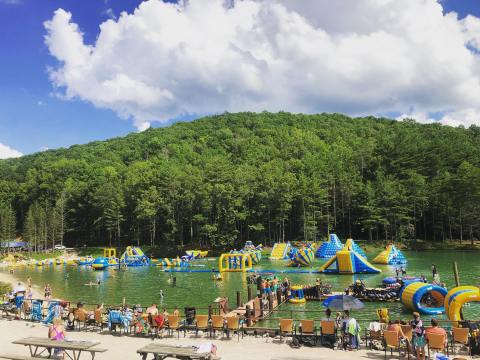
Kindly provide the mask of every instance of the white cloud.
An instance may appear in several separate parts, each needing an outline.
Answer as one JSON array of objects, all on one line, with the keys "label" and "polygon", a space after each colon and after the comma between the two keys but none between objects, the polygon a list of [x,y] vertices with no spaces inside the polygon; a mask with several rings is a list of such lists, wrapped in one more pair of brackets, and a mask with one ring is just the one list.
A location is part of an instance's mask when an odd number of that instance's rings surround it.
[{"label": "white cloud", "polygon": [[480,94],[480,19],[472,16],[460,20],[455,13],[444,14],[440,1],[434,0],[323,0],[309,1],[287,0],[191,0],[173,4],[155,0],[142,2],[133,14],[122,13],[117,20],[110,19],[100,25],[100,32],[95,44],[85,44],[81,30],[72,20],[72,14],[59,8],[45,25],[47,32],[45,40],[51,54],[59,60],[59,65],[50,71],[51,80],[61,96],[89,101],[96,106],[114,110],[123,118],[132,118],[138,129],[145,129],[154,121],[162,122],[182,115],[240,111],[283,110],[295,112],[340,112],[356,115],[394,113],[421,115],[423,121],[430,121],[432,113],[445,113],[443,123],[480,123]]},{"label": "white cloud", "polygon": [[19,157],[23,155],[22,153],[8,146],[1,143],[0,144],[0,159],[4,159],[11,158]]}]

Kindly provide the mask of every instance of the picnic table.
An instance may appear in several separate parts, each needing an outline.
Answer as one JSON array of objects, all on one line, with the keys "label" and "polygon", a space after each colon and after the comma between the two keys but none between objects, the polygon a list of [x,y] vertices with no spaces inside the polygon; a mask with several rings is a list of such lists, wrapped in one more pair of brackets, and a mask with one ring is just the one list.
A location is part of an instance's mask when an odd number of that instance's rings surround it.
[{"label": "picnic table", "polygon": [[164,359],[170,357],[186,360],[207,360],[211,358],[211,353],[199,353],[195,352],[192,348],[186,347],[178,347],[169,345],[155,344],[151,344],[137,350],[137,353],[141,355],[143,360],[147,359],[148,354],[153,354],[153,359],[158,360]]},{"label": "picnic table", "polygon": [[98,348],[94,347],[101,342],[96,341],[92,341],[70,340],[66,339],[62,340],[53,340],[45,338],[30,337],[11,342],[14,344],[23,345],[29,347],[31,357],[35,358],[47,350],[50,355],[53,349],[62,349],[67,357],[73,360],[78,360],[83,352],[89,352],[91,356],[92,360],[95,358],[96,353],[101,352],[105,352],[107,349]]}]

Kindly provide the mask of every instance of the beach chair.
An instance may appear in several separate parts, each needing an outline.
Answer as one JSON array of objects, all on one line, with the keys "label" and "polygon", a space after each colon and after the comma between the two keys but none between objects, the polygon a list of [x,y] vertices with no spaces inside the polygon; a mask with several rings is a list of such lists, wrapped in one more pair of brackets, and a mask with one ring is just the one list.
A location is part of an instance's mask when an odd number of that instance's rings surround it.
[{"label": "beach chair", "polygon": [[[235,332],[237,333],[238,342],[240,338],[240,321],[239,316],[228,316],[230,317],[226,317],[227,324],[226,325],[226,334],[228,339],[230,336],[230,331]],[[243,339],[243,335],[242,333],[242,337]]]},{"label": "beach chair", "polygon": [[95,326],[99,327],[101,332],[102,330],[103,332],[103,328],[107,326],[107,322],[103,320],[103,314],[101,310],[100,309],[96,309],[94,312],[94,321]]},{"label": "beach chair", "polygon": [[279,330],[280,340],[281,342],[283,336],[287,337],[289,336],[293,337],[294,333],[294,326],[293,319],[281,319],[279,325]]},{"label": "beach chair", "polygon": [[468,354],[471,355],[471,350],[469,338],[469,328],[463,328],[453,327],[452,330],[451,346],[453,354],[457,353],[456,352],[455,348],[455,344],[460,344],[466,346],[468,350]]},{"label": "beach chair", "polygon": [[167,328],[167,332],[173,336],[173,332],[176,331],[177,331],[177,335],[179,339],[179,332],[181,331],[180,318],[178,315],[168,315],[168,321]]},{"label": "beach chair", "polygon": [[442,352],[446,350],[447,354],[447,356],[449,355],[448,346],[446,346],[446,334],[431,334],[431,333],[427,335],[427,339],[428,357],[430,360],[430,350],[434,350],[438,352]]},{"label": "beach chair", "polygon": [[207,315],[196,315],[196,320],[195,324],[196,330],[196,336],[198,336],[198,332],[201,331],[208,331],[209,329],[209,316]]},{"label": "beach chair", "polygon": [[213,336],[215,336],[216,331],[222,331],[222,334],[225,330],[224,323],[224,317],[221,315],[212,315],[211,318],[211,326],[210,331],[211,329],[211,335],[213,331]]},{"label": "beach chair", "polygon": [[[398,350],[400,356],[401,347],[401,343],[397,332],[395,331],[391,331],[385,330],[383,333],[384,339],[384,343],[385,359],[387,359],[387,352],[390,348],[391,356],[393,356],[393,352],[394,350]],[[406,347],[406,350],[408,356],[408,360],[410,357],[410,353]]]},{"label": "beach chair", "polygon": [[335,325],[335,321],[331,320],[333,321],[321,321],[320,332],[320,341],[322,346],[324,346],[324,344],[331,343],[333,349],[337,340],[337,333]]},{"label": "beach chair", "polygon": [[301,337],[302,336],[312,336],[313,338],[314,343],[316,344],[317,340],[317,329],[316,329],[314,320],[300,320],[300,325],[299,329]]}]

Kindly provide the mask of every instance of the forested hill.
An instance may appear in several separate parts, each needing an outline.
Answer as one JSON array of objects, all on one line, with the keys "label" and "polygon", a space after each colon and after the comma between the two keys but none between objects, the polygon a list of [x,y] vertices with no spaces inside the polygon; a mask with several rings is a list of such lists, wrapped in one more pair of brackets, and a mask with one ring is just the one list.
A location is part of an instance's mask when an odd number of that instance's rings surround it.
[{"label": "forested hill", "polygon": [[321,239],[331,230],[343,237],[403,240],[422,239],[437,241],[454,238],[467,240],[480,235],[480,128],[473,126],[468,129],[447,127],[436,124],[423,125],[410,121],[401,122],[370,117],[353,119],[339,114],[297,115],[286,113],[238,113],[208,117],[195,121],[128,135],[124,137],[0,161],[0,236],[2,240],[21,235],[37,247],[65,241],[69,246],[94,245],[124,245],[135,243],[164,246],[238,246],[247,240],[266,243],[282,240]]}]

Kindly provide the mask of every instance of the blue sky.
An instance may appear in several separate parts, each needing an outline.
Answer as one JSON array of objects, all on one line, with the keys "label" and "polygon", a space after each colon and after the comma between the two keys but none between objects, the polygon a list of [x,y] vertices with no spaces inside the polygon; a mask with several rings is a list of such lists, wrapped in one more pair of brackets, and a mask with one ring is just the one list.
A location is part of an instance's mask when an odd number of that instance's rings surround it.
[{"label": "blue sky", "polygon": [[[123,11],[132,12],[141,1],[133,0],[0,0],[0,137],[0,143],[26,154],[49,148],[55,148],[123,135],[136,130],[131,120],[120,119],[113,110],[97,108],[87,101],[77,100],[64,100],[52,95],[54,89],[47,72],[47,68],[58,66],[58,61],[50,53],[44,42],[46,31],[43,25],[44,21],[51,19],[55,10],[60,7],[72,13],[74,22],[79,25],[84,35],[85,44],[93,44],[99,33],[99,24],[105,21],[113,14],[117,16]],[[442,4],[446,12],[455,11],[462,17],[471,14],[480,17],[480,0],[443,0]],[[190,119],[196,116],[181,116],[180,119]],[[159,126],[159,122],[152,125]]]}]

